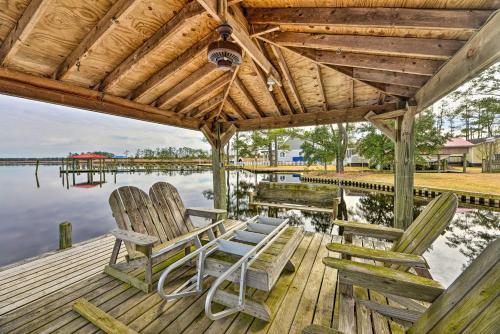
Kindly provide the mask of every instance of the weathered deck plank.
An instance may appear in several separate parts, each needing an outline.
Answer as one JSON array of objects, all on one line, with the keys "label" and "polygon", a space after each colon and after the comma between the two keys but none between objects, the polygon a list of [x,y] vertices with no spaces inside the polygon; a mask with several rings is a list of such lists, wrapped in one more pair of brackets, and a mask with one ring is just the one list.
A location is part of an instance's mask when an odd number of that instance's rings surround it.
[{"label": "weathered deck plank", "polygon": [[[284,272],[270,292],[251,289],[248,293],[253,299],[265,302],[270,308],[274,319],[268,323],[245,314],[239,313],[217,321],[212,321],[204,315],[205,289],[203,294],[168,302],[163,301],[156,292],[147,294],[102,273],[103,266],[102,259],[108,259],[112,250],[113,238],[101,238],[73,248],[66,253],[59,252],[0,271],[4,280],[8,285],[6,292],[0,292],[0,297],[7,296],[15,291],[14,287],[19,286],[26,292],[32,283],[39,288],[26,304],[22,299],[6,305],[0,319],[0,333],[99,333],[99,329],[72,310],[73,303],[80,298],[85,299],[123,324],[140,333],[264,333],[300,333],[302,328],[312,323],[336,327],[338,324],[340,305],[336,270],[325,266],[322,262],[323,257],[339,255],[328,250],[325,244],[342,241],[340,236],[307,233],[291,258],[296,267],[296,272]],[[385,334],[389,332],[388,323],[386,319],[356,305],[353,315],[357,333]],[[167,289],[173,289],[194,273],[193,268],[184,267],[175,272]],[[59,274],[66,269],[64,263],[73,267],[80,265],[87,265],[88,272],[83,271],[70,277],[71,284],[66,285],[61,282],[66,275]],[[367,290],[357,289],[354,296],[382,302],[386,298]],[[28,280],[30,284],[19,283],[14,279],[20,275]],[[93,248],[98,250],[94,261],[88,261]],[[54,284],[50,286],[48,276],[59,275]],[[160,267],[155,267],[154,281],[158,280]],[[369,241],[363,240],[363,245],[374,245]],[[140,271],[136,270],[131,274],[140,275]],[[228,289],[235,289],[228,281]],[[87,277],[82,272],[94,274]]]}]

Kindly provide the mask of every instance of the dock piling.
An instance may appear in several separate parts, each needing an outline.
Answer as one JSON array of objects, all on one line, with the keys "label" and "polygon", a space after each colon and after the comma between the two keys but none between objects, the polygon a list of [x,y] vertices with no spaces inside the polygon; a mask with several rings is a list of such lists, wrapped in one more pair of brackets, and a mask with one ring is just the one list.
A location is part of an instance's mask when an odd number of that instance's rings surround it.
[{"label": "dock piling", "polygon": [[70,222],[66,221],[59,224],[59,250],[61,250],[72,247],[72,225]]}]

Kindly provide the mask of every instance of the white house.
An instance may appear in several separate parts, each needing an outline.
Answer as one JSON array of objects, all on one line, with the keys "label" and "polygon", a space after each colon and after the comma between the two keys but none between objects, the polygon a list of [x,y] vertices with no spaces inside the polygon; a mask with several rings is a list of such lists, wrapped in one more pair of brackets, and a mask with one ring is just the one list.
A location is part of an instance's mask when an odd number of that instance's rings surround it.
[{"label": "white house", "polygon": [[348,147],[346,151],[346,156],[344,161],[344,165],[353,166],[363,166],[368,165],[369,161],[369,160],[360,155],[354,147]]},{"label": "white house", "polygon": [[301,146],[303,144],[303,140],[296,138],[289,138],[283,143],[288,146],[287,150],[278,149],[278,163],[291,163],[295,162],[295,163],[304,161]]}]

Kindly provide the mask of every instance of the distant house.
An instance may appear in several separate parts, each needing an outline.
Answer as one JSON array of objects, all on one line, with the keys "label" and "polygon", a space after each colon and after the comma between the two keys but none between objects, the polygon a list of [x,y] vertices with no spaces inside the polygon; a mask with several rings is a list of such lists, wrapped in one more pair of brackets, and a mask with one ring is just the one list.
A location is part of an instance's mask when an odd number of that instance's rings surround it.
[{"label": "distant house", "polygon": [[470,153],[470,151],[474,144],[464,138],[449,138],[447,141],[439,151],[438,154],[443,158],[447,159],[449,165],[464,165],[464,158],[468,161],[467,157]]},{"label": "distant house", "polygon": [[348,147],[346,151],[346,156],[344,161],[344,165],[351,166],[368,166],[369,162],[369,160],[360,155],[355,147]]},{"label": "distant house", "polygon": [[482,165],[483,160],[487,159],[490,148],[491,146],[492,152],[492,160],[496,161],[500,161],[500,135],[488,138],[471,139],[469,140],[473,145],[470,149],[467,155],[467,159],[470,164],[476,166]]},{"label": "distant house", "polygon": [[289,138],[283,143],[288,146],[286,150],[280,149],[278,151],[278,163],[291,163],[295,162],[295,163],[304,161],[303,154],[301,147],[304,141],[298,138]]}]

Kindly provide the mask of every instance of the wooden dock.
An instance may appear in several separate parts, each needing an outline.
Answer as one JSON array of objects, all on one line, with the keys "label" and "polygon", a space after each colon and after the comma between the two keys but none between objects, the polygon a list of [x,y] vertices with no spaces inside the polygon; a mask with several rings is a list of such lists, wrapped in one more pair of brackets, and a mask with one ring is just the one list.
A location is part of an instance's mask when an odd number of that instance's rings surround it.
[{"label": "wooden dock", "polygon": [[[77,299],[82,297],[138,332],[146,333],[300,333],[303,327],[313,323],[333,327],[339,319],[336,270],[327,267],[321,262],[324,257],[337,255],[325,249],[327,243],[340,240],[338,236],[307,233],[292,257],[297,269],[294,273],[283,273],[270,294],[262,291],[254,292],[252,298],[266,301],[275,315],[272,322],[267,323],[241,313],[213,322],[204,315],[204,294],[165,303],[156,292],[146,294],[103,273],[103,268],[111,252],[113,239],[108,236],[76,246],[68,250],[46,255],[19,265],[1,269],[0,273],[2,301],[0,305],[0,333],[91,333],[98,332],[97,328],[72,310],[72,305]],[[391,325],[384,317],[372,316],[362,305],[345,316],[353,316],[361,332],[369,328],[375,333],[390,333]],[[179,271],[169,287],[173,289],[188,275],[193,275],[193,268],[186,268]],[[357,289],[354,297],[376,298],[378,302],[385,297],[375,294],[369,294],[367,290]],[[13,292],[12,285],[23,286],[24,293]],[[153,277],[158,280],[159,272]],[[22,282],[14,278],[22,277]]]}]

